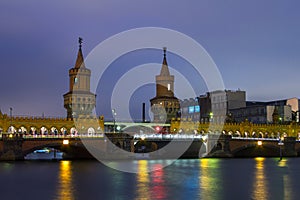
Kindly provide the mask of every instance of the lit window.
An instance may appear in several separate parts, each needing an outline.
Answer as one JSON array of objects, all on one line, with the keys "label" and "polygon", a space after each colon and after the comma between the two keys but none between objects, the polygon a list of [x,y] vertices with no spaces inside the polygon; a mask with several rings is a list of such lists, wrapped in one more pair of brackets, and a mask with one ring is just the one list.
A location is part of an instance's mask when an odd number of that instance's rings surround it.
[{"label": "lit window", "polygon": [[169,83],[167,84],[168,90],[169,92],[171,88],[171,87]]},{"label": "lit window", "polygon": [[78,78],[76,76],[74,79],[74,84],[78,83]]}]

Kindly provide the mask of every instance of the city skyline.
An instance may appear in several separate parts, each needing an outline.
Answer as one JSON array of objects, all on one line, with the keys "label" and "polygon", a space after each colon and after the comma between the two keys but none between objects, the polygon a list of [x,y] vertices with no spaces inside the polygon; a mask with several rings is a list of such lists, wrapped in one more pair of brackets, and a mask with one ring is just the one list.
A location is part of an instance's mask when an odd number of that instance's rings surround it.
[{"label": "city skyline", "polygon": [[[221,72],[226,88],[235,90],[239,88],[247,92],[247,100],[260,101],[274,100],[295,97],[299,97],[299,93],[296,80],[300,70],[298,66],[300,62],[299,56],[300,46],[297,40],[300,30],[297,8],[298,2],[292,1],[287,3],[275,1],[243,3],[232,1],[227,3],[221,2],[194,2],[189,5],[178,3],[169,6],[171,1],[167,1],[156,3],[137,2],[129,3],[125,1],[113,2],[108,1],[85,3],[62,2],[37,3],[31,0],[21,7],[19,1],[4,1],[1,14],[1,23],[3,28],[0,32],[1,40],[0,52],[2,75],[0,82],[0,89],[1,93],[0,108],[2,112],[9,113],[9,108],[13,106],[15,115],[29,115],[66,116],[66,112],[63,107],[63,100],[62,96],[68,89],[68,70],[74,66],[78,48],[77,39],[79,35],[84,38],[83,54],[85,58],[93,48],[108,37],[129,29],[148,26],[154,26],[168,28],[179,31],[193,38],[207,50]],[[120,58],[114,64],[118,67],[125,65],[129,70],[131,65],[141,64],[150,62],[161,63],[162,59],[162,52],[149,50],[141,52],[136,52],[126,58]],[[151,99],[154,94],[154,86],[148,85],[145,90],[137,91],[137,96],[153,89],[153,93],[146,94],[144,99]],[[172,66],[184,63],[171,54],[167,54]],[[197,91],[200,95],[206,92],[205,84],[201,83]],[[101,99],[97,99],[97,106],[101,105]],[[98,98],[104,94],[97,91]],[[70,6],[69,10],[65,12],[66,6]],[[116,75],[108,71],[108,75]],[[156,13],[150,10],[159,10]],[[142,109],[140,103],[138,110]],[[111,14],[111,10],[116,11]]]}]

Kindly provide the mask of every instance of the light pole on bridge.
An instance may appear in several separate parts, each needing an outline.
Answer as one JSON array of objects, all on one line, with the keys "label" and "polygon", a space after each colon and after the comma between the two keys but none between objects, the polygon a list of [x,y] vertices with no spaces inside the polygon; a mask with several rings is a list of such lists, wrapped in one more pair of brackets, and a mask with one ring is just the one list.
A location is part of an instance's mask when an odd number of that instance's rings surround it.
[{"label": "light pole on bridge", "polygon": [[116,119],[115,118],[117,114],[115,109],[112,109],[113,121],[113,132],[114,134],[116,129],[115,127],[116,123],[115,125],[116,122]]},{"label": "light pole on bridge", "polygon": [[12,124],[12,110],[13,110],[11,106],[10,109],[10,132],[13,133]]}]

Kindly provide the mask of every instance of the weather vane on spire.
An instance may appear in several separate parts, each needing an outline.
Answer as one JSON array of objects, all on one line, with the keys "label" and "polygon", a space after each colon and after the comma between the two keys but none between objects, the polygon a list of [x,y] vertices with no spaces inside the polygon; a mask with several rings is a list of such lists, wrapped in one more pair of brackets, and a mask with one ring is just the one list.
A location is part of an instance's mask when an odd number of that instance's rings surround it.
[{"label": "weather vane on spire", "polygon": [[80,36],[78,42],[79,42],[79,46],[81,49],[83,41],[83,40]]}]

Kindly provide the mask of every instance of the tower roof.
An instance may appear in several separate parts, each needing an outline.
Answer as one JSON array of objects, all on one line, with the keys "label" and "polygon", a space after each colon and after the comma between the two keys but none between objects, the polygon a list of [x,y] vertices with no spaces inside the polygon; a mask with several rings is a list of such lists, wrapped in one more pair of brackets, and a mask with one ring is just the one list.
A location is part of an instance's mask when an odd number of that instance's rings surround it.
[{"label": "tower roof", "polygon": [[81,46],[82,48],[82,42],[83,40],[80,36],[78,41],[79,43],[79,48],[76,61],[74,68],[85,68],[84,58],[83,56]]},{"label": "tower roof", "polygon": [[164,56],[162,66],[160,73],[161,76],[170,76],[170,74],[166,58],[166,52],[167,48],[165,47],[163,48]]}]

